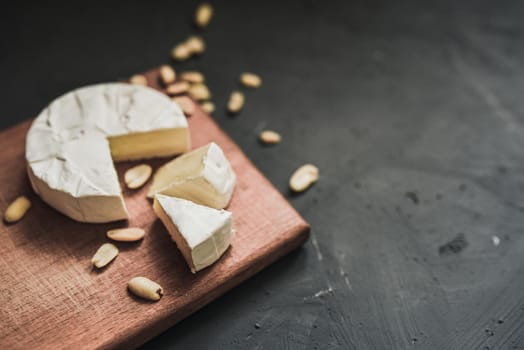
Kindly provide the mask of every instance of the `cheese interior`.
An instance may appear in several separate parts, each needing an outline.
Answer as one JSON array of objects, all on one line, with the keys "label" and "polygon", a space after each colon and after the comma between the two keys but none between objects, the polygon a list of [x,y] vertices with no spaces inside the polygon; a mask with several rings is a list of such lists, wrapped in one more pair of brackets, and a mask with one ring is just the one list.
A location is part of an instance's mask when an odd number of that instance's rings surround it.
[{"label": "cheese interior", "polygon": [[149,190],[148,196],[152,198],[154,194],[168,187],[174,182],[179,181],[183,181],[188,178],[193,178],[201,174],[204,167],[203,159],[208,149],[209,145],[207,145],[182,155],[167,163],[157,170]]},{"label": "cheese interior", "polygon": [[115,162],[120,161],[146,159],[158,157],[165,157],[178,154],[188,150],[189,140],[189,134],[185,128],[176,128],[140,133],[136,133],[127,135],[113,136],[108,138],[112,158]]},{"label": "cheese interior", "polygon": [[166,164],[159,169],[155,175],[147,196],[152,197],[157,193],[182,198],[204,205],[219,209],[226,207],[229,202],[233,192],[236,180],[236,176],[232,168],[220,147],[213,142],[183,155]]}]

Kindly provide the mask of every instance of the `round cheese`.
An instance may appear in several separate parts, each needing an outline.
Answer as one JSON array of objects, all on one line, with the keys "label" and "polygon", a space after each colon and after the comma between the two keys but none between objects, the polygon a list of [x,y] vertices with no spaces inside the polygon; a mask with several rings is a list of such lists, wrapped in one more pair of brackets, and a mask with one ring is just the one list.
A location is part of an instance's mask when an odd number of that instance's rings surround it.
[{"label": "round cheese", "polygon": [[171,156],[185,152],[190,148],[189,130],[185,116],[177,104],[164,95],[148,87],[119,83],[109,83],[79,88],[58,98],[42,111],[33,123],[28,133],[26,143],[26,157],[29,177],[33,188],[44,201],[59,211],[78,221],[96,223],[113,221],[127,218],[127,213],[113,161],[140,159]]}]

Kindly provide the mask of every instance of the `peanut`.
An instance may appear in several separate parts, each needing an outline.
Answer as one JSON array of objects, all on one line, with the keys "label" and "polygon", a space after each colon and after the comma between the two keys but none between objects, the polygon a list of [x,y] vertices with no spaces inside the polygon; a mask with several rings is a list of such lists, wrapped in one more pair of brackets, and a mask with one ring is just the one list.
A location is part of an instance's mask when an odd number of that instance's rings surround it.
[{"label": "peanut", "polygon": [[319,171],[317,167],[311,164],[305,164],[297,169],[293,174],[290,179],[289,184],[290,188],[295,192],[301,192],[307,189],[318,180],[319,176]]},{"label": "peanut", "polygon": [[97,268],[101,268],[105,266],[115,259],[119,252],[118,248],[114,245],[110,243],[106,243],[99,247],[99,248],[91,260],[92,264]]},{"label": "peanut", "polygon": [[167,65],[162,65],[160,68],[160,78],[164,85],[168,85],[174,82],[176,78],[176,74],[173,68]]},{"label": "peanut", "polygon": [[197,71],[185,71],[180,74],[180,79],[188,82],[194,84],[198,83],[202,83],[206,80],[205,79],[203,74]]},{"label": "peanut", "polygon": [[194,113],[195,109],[195,107],[194,103],[189,97],[185,96],[177,96],[172,99],[173,101],[177,103],[182,110],[186,116],[190,116]]},{"label": "peanut", "polygon": [[119,229],[115,229],[107,231],[107,237],[115,241],[130,242],[141,240],[145,235],[145,231],[140,228],[123,228]]},{"label": "peanut", "polygon": [[259,138],[260,141],[266,144],[276,144],[280,143],[281,139],[281,135],[278,133],[274,131],[270,130],[265,130],[260,133]]},{"label": "peanut", "polygon": [[14,223],[22,219],[31,206],[31,203],[27,197],[23,196],[20,196],[14,200],[7,208],[5,212],[4,217],[5,222],[10,223]]},{"label": "peanut", "polygon": [[144,75],[140,74],[134,74],[129,80],[130,83],[136,85],[142,85],[147,86],[148,84],[147,79]]},{"label": "peanut", "polygon": [[238,91],[234,91],[230,96],[227,107],[229,112],[234,113],[238,113],[243,107],[245,100],[244,94],[242,92]]},{"label": "peanut", "polygon": [[191,51],[188,46],[184,43],[182,43],[177,45],[172,49],[171,54],[172,58],[177,61],[183,61],[188,59],[191,55]]},{"label": "peanut", "polygon": [[135,277],[128,281],[128,289],[135,295],[142,298],[153,301],[158,301],[163,295],[163,290],[161,286],[155,282],[147,278],[143,277]]},{"label": "peanut", "polygon": [[198,27],[203,29],[204,28],[208,25],[213,15],[213,7],[208,3],[204,3],[200,5],[199,5],[195,13],[195,23]]},{"label": "peanut", "polygon": [[206,100],[210,98],[211,94],[208,88],[205,84],[201,83],[197,83],[190,86],[188,93],[191,97],[198,101]]},{"label": "peanut", "polygon": [[124,176],[124,180],[126,184],[129,189],[136,189],[141,187],[147,182],[150,177],[152,173],[152,167],[146,164],[142,164],[133,167],[127,170]]},{"label": "peanut", "polygon": [[185,42],[186,47],[190,50],[191,54],[200,54],[204,53],[205,49],[205,44],[203,40],[200,36],[193,35],[193,36],[188,37],[188,38]]},{"label": "peanut", "polygon": [[189,90],[190,85],[188,82],[184,81],[180,81],[170,85],[166,87],[166,93],[170,95],[177,95],[185,93]]},{"label": "peanut", "polygon": [[245,86],[251,88],[257,88],[261,86],[262,82],[261,77],[253,73],[242,73],[240,77],[240,82]]},{"label": "peanut", "polygon": [[206,113],[211,114],[215,111],[215,104],[210,101],[206,101],[201,104],[202,109],[206,112]]}]

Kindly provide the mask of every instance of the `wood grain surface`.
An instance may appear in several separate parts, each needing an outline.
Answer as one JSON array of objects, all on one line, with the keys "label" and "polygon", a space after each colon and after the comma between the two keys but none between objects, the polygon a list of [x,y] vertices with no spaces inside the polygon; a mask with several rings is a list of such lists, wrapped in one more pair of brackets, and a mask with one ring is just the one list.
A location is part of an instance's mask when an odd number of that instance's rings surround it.
[{"label": "wood grain surface", "polygon": [[[208,115],[197,107],[197,112],[189,118],[193,148],[214,141],[222,147],[237,174],[237,185],[229,208],[233,213],[237,232],[231,247],[216,264],[194,275],[189,270],[184,260],[162,224],[156,217],[146,196],[147,186],[137,191],[123,190],[130,216],[130,220],[108,224],[88,224],[76,222],[50,208],[31,190],[25,170],[24,151],[25,136],[31,121],[25,122],[0,133],[0,182],[0,212],[4,211],[10,202],[23,193],[30,198],[33,205],[23,220],[15,224],[0,224],[0,342],[1,349],[114,348],[136,347],[207,304],[297,247],[308,238],[309,226]],[[104,236],[107,229],[129,226],[143,227],[147,233],[143,241],[138,243],[116,243],[121,254],[108,266],[100,271],[94,270],[89,262],[97,248],[109,240]],[[163,285],[165,296],[158,302],[154,303],[134,298],[126,289],[127,280],[136,276],[145,276]],[[158,88],[157,70],[147,72],[148,84]],[[120,180],[127,168],[136,163],[117,163]],[[167,160],[148,161],[156,168]]]}]

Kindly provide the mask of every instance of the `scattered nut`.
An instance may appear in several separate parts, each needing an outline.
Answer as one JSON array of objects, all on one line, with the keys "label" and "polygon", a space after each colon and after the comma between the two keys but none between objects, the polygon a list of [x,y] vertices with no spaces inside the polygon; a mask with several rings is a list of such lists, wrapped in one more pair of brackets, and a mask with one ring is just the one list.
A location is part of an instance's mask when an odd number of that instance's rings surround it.
[{"label": "scattered nut", "polygon": [[133,84],[138,85],[142,85],[147,86],[148,84],[147,79],[144,75],[140,74],[135,74],[137,75],[133,75],[129,80],[130,83]]},{"label": "scattered nut", "polygon": [[14,200],[7,208],[4,214],[4,218],[5,222],[10,223],[14,223],[22,219],[31,206],[31,203],[27,197],[23,196],[20,196]]},{"label": "scattered nut", "polygon": [[145,236],[145,230],[138,228],[123,228],[119,229],[115,229],[107,231],[107,237],[113,240],[117,241],[128,242],[132,242],[140,240]]},{"label": "scattered nut", "polygon": [[135,277],[128,281],[128,289],[134,294],[139,297],[149,300],[154,301],[158,301],[163,295],[163,290],[161,286],[155,282],[147,278],[143,277]]},{"label": "scattered nut", "polygon": [[213,7],[208,3],[204,3],[200,5],[199,6],[195,13],[195,23],[198,27],[203,29],[204,28],[208,25],[213,15]]},{"label": "scattered nut", "polygon": [[148,180],[152,173],[152,167],[146,164],[142,164],[133,167],[129,169],[125,172],[124,179],[126,184],[129,189],[135,189],[139,188],[145,184]]},{"label": "scattered nut", "polygon": [[[202,38],[194,35],[187,38],[184,42],[180,43],[173,48],[171,52],[171,57],[177,61],[183,61],[189,59],[192,55],[197,54],[202,54],[205,50],[205,44]],[[165,84],[170,83],[174,81],[174,73],[173,75],[173,79]]]},{"label": "scattered nut", "polygon": [[177,103],[187,117],[192,115],[195,111],[195,107],[194,103],[189,97],[185,96],[177,96],[172,99],[173,101]]},{"label": "scattered nut", "polygon": [[281,135],[278,133],[274,131],[270,130],[264,130],[266,131],[262,131],[259,135],[259,139],[262,143],[267,144],[276,144],[280,143],[281,139]]},{"label": "scattered nut", "polygon": [[238,91],[234,91],[230,96],[227,107],[229,112],[234,113],[238,113],[243,107],[245,100],[244,94],[242,92]]},{"label": "scattered nut", "polygon": [[208,88],[205,84],[201,83],[197,83],[190,86],[189,91],[188,89],[188,94],[196,100],[199,101],[206,100],[210,98],[211,94]]},{"label": "scattered nut", "polygon": [[94,266],[98,268],[101,268],[105,266],[115,259],[119,252],[118,248],[114,245],[110,243],[105,243],[99,248],[93,257],[91,261]]},{"label": "scattered nut", "polygon": [[170,95],[177,95],[185,93],[189,90],[190,84],[186,81],[181,81],[170,85],[166,87],[166,93]]},{"label": "scattered nut", "polygon": [[202,109],[206,112],[206,113],[211,114],[215,111],[215,104],[210,101],[206,101],[201,104]]},{"label": "scattered nut", "polygon": [[171,54],[172,58],[177,61],[183,61],[188,59],[191,55],[191,51],[184,42],[176,46],[172,49]]},{"label": "scattered nut", "polygon": [[203,40],[200,36],[193,35],[193,36],[188,37],[188,38],[185,43],[186,47],[188,47],[192,55],[193,54],[202,54],[205,50],[205,44]]},{"label": "scattered nut", "polygon": [[186,81],[193,84],[200,83],[204,83],[205,79],[203,74],[197,71],[185,71],[180,74],[180,78],[181,80]]},{"label": "scattered nut", "polygon": [[240,82],[245,86],[251,88],[257,88],[261,86],[262,82],[261,77],[253,73],[242,73],[240,77]]},{"label": "scattered nut", "polygon": [[174,82],[176,77],[176,74],[173,68],[167,65],[162,65],[160,68],[160,77],[164,85],[168,85]]},{"label": "scattered nut", "polygon": [[297,169],[293,174],[290,179],[289,184],[290,188],[295,192],[300,192],[304,191],[310,187],[314,183],[318,180],[319,176],[319,171],[317,167],[311,164],[305,164]]}]

